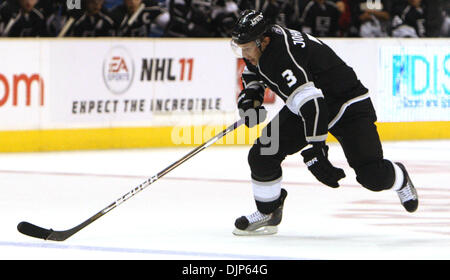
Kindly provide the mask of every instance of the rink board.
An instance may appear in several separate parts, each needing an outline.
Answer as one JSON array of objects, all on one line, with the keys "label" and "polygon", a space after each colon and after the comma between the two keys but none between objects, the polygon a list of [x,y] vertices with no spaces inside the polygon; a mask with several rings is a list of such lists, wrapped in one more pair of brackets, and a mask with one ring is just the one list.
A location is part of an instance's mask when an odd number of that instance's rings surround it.
[{"label": "rink board", "polygon": [[[197,146],[208,140],[221,130],[227,128],[223,126],[216,126],[214,127],[186,127],[180,128],[191,132],[182,138],[182,142],[174,143],[174,127],[147,127],[125,128],[95,129],[49,130],[21,131],[0,131],[0,152],[62,151],[64,150],[97,149],[142,148],[150,147]],[[382,141],[418,140],[435,139],[450,139],[450,122],[410,122],[406,123],[377,123],[378,131]],[[249,129],[245,127],[240,128],[215,144],[216,145],[250,145],[260,135],[263,125],[257,128]],[[338,142],[333,136],[329,135],[327,142]]]},{"label": "rink board", "polygon": [[[236,97],[240,89],[239,73],[243,70],[243,62],[236,59],[230,48],[228,39],[108,39],[13,39],[3,40],[0,49],[0,151],[4,152],[185,146],[199,145],[238,119],[236,108]],[[359,78],[370,91],[372,101],[377,111],[379,133],[383,140],[450,139],[450,39],[326,39],[322,40],[330,45],[357,73]],[[253,143],[263,125],[258,129],[242,128],[217,145],[247,145]],[[269,91],[266,94],[265,105],[269,112],[268,121],[276,114],[284,103]],[[330,136],[329,141],[336,140]]]}]

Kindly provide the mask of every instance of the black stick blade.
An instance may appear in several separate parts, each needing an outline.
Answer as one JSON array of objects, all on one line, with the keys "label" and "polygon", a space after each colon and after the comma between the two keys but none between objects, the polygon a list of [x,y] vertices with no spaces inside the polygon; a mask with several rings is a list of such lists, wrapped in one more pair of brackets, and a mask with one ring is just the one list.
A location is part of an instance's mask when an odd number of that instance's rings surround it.
[{"label": "black stick blade", "polygon": [[27,222],[20,222],[17,227],[18,231],[25,235],[46,240],[47,240],[49,236],[53,233],[53,229],[45,229],[32,224]]}]

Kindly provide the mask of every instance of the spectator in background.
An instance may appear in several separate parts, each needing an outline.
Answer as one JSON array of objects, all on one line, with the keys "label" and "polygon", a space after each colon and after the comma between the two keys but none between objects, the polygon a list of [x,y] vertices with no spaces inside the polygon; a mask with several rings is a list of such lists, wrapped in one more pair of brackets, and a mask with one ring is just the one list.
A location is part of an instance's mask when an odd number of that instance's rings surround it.
[{"label": "spectator in background", "polygon": [[352,29],[353,36],[368,37],[385,37],[389,36],[390,30],[390,21],[391,1],[389,0],[372,1],[362,0],[352,0],[350,2],[352,17]]},{"label": "spectator in background", "polygon": [[[305,11],[306,6],[314,4],[314,1],[302,0],[288,0],[288,4],[283,7],[282,15],[286,16],[285,17],[285,26],[291,29],[299,30],[301,31],[303,26],[302,17]],[[324,1],[329,5],[334,5],[337,9],[341,15],[339,21],[339,28],[340,30],[342,25],[345,28],[345,22],[342,24],[340,22],[344,12],[349,9],[345,2],[350,0],[334,0],[332,1]],[[344,14],[349,18],[349,12],[348,14]]]},{"label": "spectator in background", "polygon": [[[250,9],[262,12],[266,20],[271,24],[280,24],[286,27],[286,12],[289,12],[289,7],[293,5],[291,2],[293,0],[238,0],[237,3],[241,12],[245,10]],[[298,1],[304,1],[300,0]]]},{"label": "spectator in background", "polygon": [[104,0],[84,0],[82,7],[84,12],[80,18],[73,24],[69,32],[69,36],[76,37],[92,37],[111,36],[115,36],[114,27],[114,23],[112,19],[102,11]]},{"label": "spectator in background", "polygon": [[302,12],[305,7],[305,1],[303,0],[289,0],[289,1],[285,7],[284,7],[283,11],[285,18],[285,26],[288,28],[297,30],[301,30],[302,28],[301,21],[300,23]]},{"label": "spectator in background", "polygon": [[423,5],[421,0],[408,0],[405,4],[394,8],[394,14],[392,22],[392,29],[393,27],[392,36],[395,37],[426,37],[425,13]]},{"label": "spectator in background", "polygon": [[43,9],[46,20],[46,29],[49,36],[56,37],[66,21],[67,7],[66,1],[62,0],[40,0],[39,5]]},{"label": "spectator in background", "polygon": [[39,0],[16,0],[12,1],[5,1],[0,6],[0,28],[1,36],[8,37],[35,37],[46,36],[45,19],[44,15],[41,9],[38,9],[37,5]]},{"label": "spectator in background", "polygon": [[68,9],[67,0],[40,0],[39,5],[43,10],[46,20],[46,29],[48,35],[54,37],[58,36],[65,25],[69,23],[70,25],[69,18],[76,19],[81,17],[84,12],[80,9]]},{"label": "spectator in background", "polygon": [[9,3],[5,0],[0,0],[0,37],[3,36],[3,32],[7,23],[8,23],[11,12],[10,10],[11,8],[10,3]]},{"label": "spectator in background", "polygon": [[104,3],[104,7],[109,10],[111,10],[118,6],[122,4],[122,0],[105,0]]},{"label": "spectator in background", "polygon": [[166,35],[170,37],[230,37],[232,28],[234,27],[235,22],[239,15],[239,8],[234,0],[170,0],[169,4],[170,18],[170,22],[167,30]]},{"label": "spectator in background", "polygon": [[306,6],[304,10],[300,21],[302,25],[302,31],[318,37],[334,37],[338,36],[339,32],[339,20],[342,10],[343,12],[342,6],[340,9],[337,4],[331,1],[319,0],[311,0]]},{"label": "spectator in background", "polygon": [[232,0],[217,0],[213,6],[211,15],[212,21],[215,31],[215,37],[231,37],[231,32],[239,16],[239,9],[236,3]]},{"label": "spectator in background", "polygon": [[123,0],[121,5],[116,7],[112,10],[111,15],[115,23],[117,36],[130,37],[134,37],[161,36],[169,21],[169,14],[167,10],[160,6],[160,2],[152,0]]},{"label": "spectator in background", "polygon": [[199,0],[170,0],[169,5],[170,21],[166,32],[166,36],[171,37],[214,37],[215,31],[213,21],[211,16],[212,12],[212,5],[211,1]]},{"label": "spectator in background", "polygon": [[449,0],[423,0],[422,2],[424,7],[425,13],[425,21],[426,37],[439,37],[442,25],[444,21],[444,8],[445,4],[450,2]]},{"label": "spectator in background", "polygon": [[443,22],[441,27],[440,36],[445,37],[450,37],[450,2],[447,2],[443,7]]},{"label": "spectator in background", "polygon": [[353,0],[341,0],[343,1],[339,1],[336,3],[341,13],[339,20],[340,34],[341,37],[347,37],[348,35],[351,24],[351,12],[349,2]]}]

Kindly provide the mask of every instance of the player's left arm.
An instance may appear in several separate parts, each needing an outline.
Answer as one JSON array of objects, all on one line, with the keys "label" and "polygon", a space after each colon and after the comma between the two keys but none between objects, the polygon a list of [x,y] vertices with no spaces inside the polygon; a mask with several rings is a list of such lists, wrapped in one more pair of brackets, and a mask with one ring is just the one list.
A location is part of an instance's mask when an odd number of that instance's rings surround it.
[{"label": "player's left arm", "polygon": [[301,50],[301,44],[296,45],[291,45],[288,51],[288,57],[286,61],[286,69],[282,74],[287,83],[286,91],[288,98],[285,105],[295,114],[299,115],[303,122],[305,137],[306,141],[313,146],[301,152],[307,167],[315,177],[321,182],[331,187],[339,187],[338,181],[346,176],[342,169],[334,167],[328,159],[328,146],[325,144],[328,133],[328,108],[325,102],[325,98],[321,90],[317,88],[312,80],[312,76],[307,67],[305,62],[306,58],[301,56],[307,53],[305,49]]},{"label": "player's left arm", "polygon": [[328,110],[323,95],[318,93],[320,90],[316,89],[316,94],[311,94],[311,96],[303,99],[303,104],[299,109],[299,114],[302,118],[304,122],[306,140],[311,144],[311,147],[301,152],[304,162],[310,171],[316,178],[319,181],[326,185],[334,188],[339,187],[339,180],[345,177],[345,173],[342,169],[334,167],[328,159],[328,147],[325,142],[327,137],[328,127]]},{"label": "player's left arm", "polygon": [[298,46],[291,46],[286,56],[283,57],[283,65],[281,69],[282,83],[280,87],[282,91],[287,96],[286,105],[293,113],[300,116],[303,120],[305,137],[308,143],[318,142],[322,142],[326,141],[328,130],[328,111],[322,91],[315,86],[312,78],[313,76],[310,72],[305,61],[304,54],[300,52],[306,50],[300,50]]},{"label": "player's left arm", "polygon": [[339,187],[338,181],[346,176],[342,169],[334,167],[328,159],[328,147],[326,144],[326,140],[328,132],[328,111],[322,91],[311,84],[306,84],[294,97],[290,106],[295,108],[303,121],[306,141],[312,146],[301,152],[304,162],[310,171],[318,180],[326,185],[334,188]]}]

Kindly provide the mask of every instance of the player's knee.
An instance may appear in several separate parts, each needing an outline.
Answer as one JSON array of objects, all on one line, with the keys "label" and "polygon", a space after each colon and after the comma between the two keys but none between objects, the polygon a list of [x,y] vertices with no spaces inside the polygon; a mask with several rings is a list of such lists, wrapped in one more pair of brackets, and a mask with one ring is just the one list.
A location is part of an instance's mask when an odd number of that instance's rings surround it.
[{"label": "player's knee", "polygon": [[248,162],[250,166],[250,167],[258,165],[258,161],[259,155],[258,149],[257,149],[254,144],[249,151],[248,156]]},{"label": "player's knee", "polygon": [[392,187],[394,180],[394,171],[392,165],[389,161],[385,160],[381,160],[356,168],[355,167],[356,177],[357,181],[364,187],[372,191],[380,191],[388,189]]},{"label": "player's knee", "polygon": [[248,161],[251,171],[252,178],[258,181],[264,182],[267,181],[271,181],[280,177],[282,172],[281,169],[281,161],[275,157],[261,154],[260,149],[258,145],[253,145],[249,152],[248,157]]}]

